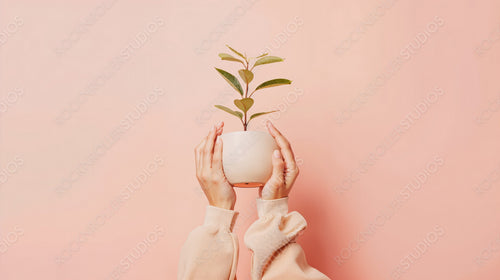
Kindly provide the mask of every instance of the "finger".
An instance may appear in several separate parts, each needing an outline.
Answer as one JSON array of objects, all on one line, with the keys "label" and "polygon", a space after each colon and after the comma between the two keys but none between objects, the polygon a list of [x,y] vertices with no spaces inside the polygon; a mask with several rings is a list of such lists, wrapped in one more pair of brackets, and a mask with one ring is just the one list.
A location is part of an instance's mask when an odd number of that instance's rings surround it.
[{"label": "finger", "polygon": [[[205,136],[196,147],[195,150],[195,157],[197,172],[197,174],[202,174],[203,164],[203,150],[205,146],[207,139],[208,136]],[[218,126],[218,134],[221,134],[222,132],[224,123],[221,121]]]},{"label": "finger", "polygon": [[195,150],[196,168],[196,174],[197,176],[201,176],[203,168],[203,147],[205,147],[206,137],[204,137],[198,145]]},{"label": "finger", "polygon": [[222,127],[217,130],[216,131],[216,136],[220,136],[223,132],[223,128]]},{"label": "finger", "polygon": [[273,150],[272,161],[273,169],[271,177],[260,191],[260,197],[263,199],[277,199],[280,195],[280,189],[284,187],[284,180],[283,176],[285,165],[279,150]]},{"label": "finger", "polygon": [[214,168],[216,170],[222,171],[223,169],[222,163],[223,155],[223,145],[221,137],[217,137],[215,144],[214,151],[213,159],[212,164],[212,168]]},{"label": "finger", "polygon": [[201,150],[203,146],[204,148],[204,142],[206,137],[205,136],[195,148],[194,150],[195,156],[195,160],[197,172],[198,175],[200,173],[198,173],[201,169],[201,158],[202,160],[201,154]]},{"label": "finger", "polygon": [[214,125],[211,129],[206,139],[205,145],[203,149],[203,165],[206,167],[211,167],[212,159],[213,155],[213,151],[216,134],[216,126]]},{"label": "finger", "polygon": [[273,169],[272,174],[275,178],[283,178],[284,176],[284,168],[285,166],[280,150],[276,149],[273,153],[272,160]]},{"label": "finger", "polygon": [[286,164],[287,169],[289,169],[294,170],[296,167],[296,163],[293,151],[289,142],[273,124],[268,120],[266,123],[268,130],[273,137],[275,138],[276,142],[280,148]]},{"label": "finger", "polygon": [[220,135],[221,135],[223,131],[224,122],[222,121],[221,120],[217,126],[217,133],[215,134]]},{"label": "finger", "polygon": [[279,150],[274,150],[272,157],[273,168],[273,172],[270,177],[260,194],[264,193],[266,197],[274,196],[276,192],[280,188],[284,186],[285,182],[284,177],[285,167],[285,163],[283,159]]},{"label": "finger", "polygon": [[[223,123],[222,121],[216,134],[216,140],[214,148],[214,152],[212,162],[212,167],[214,167],[214,163],[216,164],[215,168],[220,170],[221,171],[223,170],[222,165],[222,157],[223,159],[222,152],[222,146],[223,148],[222,138],[219,136],[222,134],[223,130]],[[216,142],[220,142],[219,144]]]}]

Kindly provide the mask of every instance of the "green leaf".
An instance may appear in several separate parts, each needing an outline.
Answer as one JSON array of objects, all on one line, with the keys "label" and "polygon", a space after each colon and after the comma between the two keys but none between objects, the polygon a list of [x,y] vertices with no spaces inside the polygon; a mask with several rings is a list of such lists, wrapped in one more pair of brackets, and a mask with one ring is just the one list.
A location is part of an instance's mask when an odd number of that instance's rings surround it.
[{"label": "green leaf", "polygon": [[246,60],[246,56],[245,56],[239,52],[232,48],[228,45],[226,43],[226,45],[228,48],[239,56]]},{"label": "green leaf", "polygon": [[237,78],[233,75],[221,69],[217,68],[215,68],[223,77],[233,88],[239,92],[242,97],[243,95],[243,90]]},{"label": "green leaf", "polygon": [[272,113],[280,110],[274,110],[272,111],[264,112],[256,113],[250,116],[249,121],[256,117],[267,114]]},{"label": "green leaf", "polygon": [[235,111],[227,107],[220,105],[214,105],[215,107],[231,114],[241,119],[243,118],[243,114],[241,112],[237,111]]},{"label": "green leaf", "polygon": [[256,57],[256,58],[260,58],[265,56],[269,54],[267,53],[265,53],[261,55]]},{"label": "green leaf", "polygon": [[245,65],[243,61],[229,54],[225,53],[218,53],[219,57],[223,60],[233,61],[243,63],[241,64]]},{"label": "green leaf", "polygon": [[245,69],[242,69],[238,71],[238,72],[240,76],[246,84],[250,83],[253,79],[254,78],[254,74],[249,70]]},{"label": "green leaf", "polygon": [[267,64],[271,63],[280,62],[284,60],[285,59],[275,56],[264,56],[256,61],[253,67],[255,67],[259,65]]},{"label": "green leaf", "polygon": [[234,104],[241,110],[245,113],[249,110],[254,103],[254,100],[251,98],[245,98],[241,99],[236,99],[234,100]]},{"label": "green leaf", "polygon": [[287,79],[283,79],[282,78],[278,79],[275,79],[267,81],[259,85],[255,90],[256,91],[260,89],[277,86],[291,84],[291,81]]}]

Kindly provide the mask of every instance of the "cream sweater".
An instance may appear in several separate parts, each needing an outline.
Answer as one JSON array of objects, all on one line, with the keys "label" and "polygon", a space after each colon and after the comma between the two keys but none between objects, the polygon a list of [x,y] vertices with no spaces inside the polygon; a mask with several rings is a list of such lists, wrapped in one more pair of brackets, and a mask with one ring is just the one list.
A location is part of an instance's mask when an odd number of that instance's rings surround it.
[{"label": "cream sweater", "polygon": [[[288,197],[274,200],[267,200],[257,199],[258,220],[249,227],[244,237],[245,244],[253,253],[251,268],[251,280],[329,280],[329,278],[308,264],[302,247],[294,241],[296,236],[306,228],[307,224],[303,216],[295,211],[288,213]],[[179,265],[178,280],[235,280],[238,260],[238,239],[232,230],[238,215],[238,211],[228,210],[207,205],[204,224],[196,228],[191,232],[182,248]]]}]

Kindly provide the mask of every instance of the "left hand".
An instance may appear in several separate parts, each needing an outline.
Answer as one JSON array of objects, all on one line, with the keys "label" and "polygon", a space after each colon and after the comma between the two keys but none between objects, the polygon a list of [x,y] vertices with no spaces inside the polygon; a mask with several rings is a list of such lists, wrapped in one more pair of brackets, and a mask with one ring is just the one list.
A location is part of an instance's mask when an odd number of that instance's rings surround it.
[{"label": "left hand", "polygon": [[206,137],[199,143],[195,149],[196,171],[197,178],[211,206],[232,210],[234,210],[234,206],[236,201],[236,195],[232,185],[228,181],[223,171],[222,160],[222,140],[220,136],[222,134],[224,122],[220,122],[218,125],[214,125]]}]

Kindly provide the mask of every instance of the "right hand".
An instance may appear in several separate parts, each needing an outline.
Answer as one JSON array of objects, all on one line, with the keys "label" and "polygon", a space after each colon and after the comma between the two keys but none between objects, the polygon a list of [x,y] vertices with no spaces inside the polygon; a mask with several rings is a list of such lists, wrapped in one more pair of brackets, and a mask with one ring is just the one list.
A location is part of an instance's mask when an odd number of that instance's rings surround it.
[{"label": "right hand", "polygon": [[274,138],[280,149],[274,151],[272,157],[273,172],[270,178],[263,187],[260,188],[260,194],[262,199],[267,200],[280,199],[288,196],[299,173],[299,169],[296,162],[291,146],[287,139],[274,126],[269,120],[265,123],[269,132]]},{"label": "right hand", "polygon": [[198,180],[211,206],[232,210],[233,210],[236,200],[236,194],[232,186],[228,181],[223,171],[222,162],[222,152],[223,144],[220,136],[222,133],[224,123],[221,121],[218,125],[214,125],[211,129],[208,134],[195,148],[196,174]]}]

